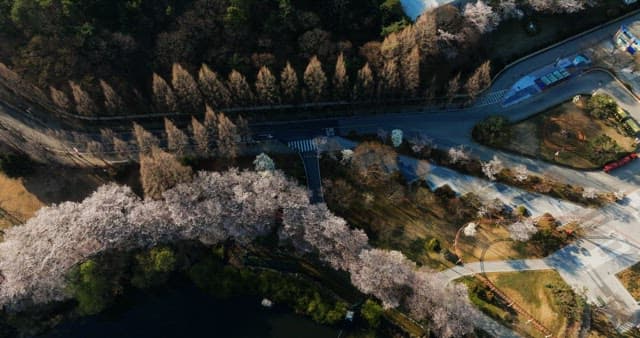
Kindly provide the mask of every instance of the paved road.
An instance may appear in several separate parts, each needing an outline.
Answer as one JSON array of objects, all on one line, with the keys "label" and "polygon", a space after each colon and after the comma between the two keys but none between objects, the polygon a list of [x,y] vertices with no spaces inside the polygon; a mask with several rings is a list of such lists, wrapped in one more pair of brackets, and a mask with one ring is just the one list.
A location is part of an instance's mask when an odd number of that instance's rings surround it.
[{"label": "paved road", "polygon": [[[404,129],[405,133],[420,132],[427,134],[440,146],[447,147],[462,144],[472,149],[477,156],[487,159],[496,154],[508,165],[525,164],[532,172],[552,175],[561,180],[574,184],[597,187],[602,190],[633,190],[640,185],[640,160],[616,172],[614,176],[596,172],[580,172],[553,165],[536,160],[493,151],[474,143],[469,136],[473,125],[488,115],[503,114],[515,120],[522,119],[568,99],[579,93],[590,93],[596,89],[607,91],[615,95],[632,115],[640,117],[640,104],[610,76],[603,72],[588,73],[552,88],[533,98],[507,108],[500,107],[495,93],[506,90],[521,76],[545,65],[552,63],[559,57],[563,57],[577,53],[586,46],[611,37],[621,23],[615,23],[541,53],[504,71],[496,80],[487,94],[478,101],[478,105],[466,109],[425,113],[425,112],[339,119],[325,119],[313,121],[293,121],[265,124],[252,126],[256,133],[270,133],[284,141],[312,137],[324,134],[324,128],[333,127],[344,136],[351,130],[362,132],[371,132],[381,128],[388,129],[397,128]],[[546,264],[556,269],[573,285],[587,287],[591,300],[600,297],[607,302],[631,315],[631,320],[640,321],[637,306],[613,276],[615,272],[640,260],[638,246],[640,234],[637,230],[640,197],[636,194],[630,196],[628,205],[605,208],[597,217],[593,217],[587,239],[561,250],[544,260],[499,263],[490,263],[484,268],[501,269],[512,268],[516,270],[526,267],[546,268]],[[64,146],[48,135],[44,127],[20,112],[0,104],[2,126],[50,147],[65,151]],[[627,23],[640,18],[639,14],[623,21]],[[468,271],[474,271],[477,267],[472,266]]]},{"label": "paved road", "polygon": [[477,262],[455,267],[440,273],[440,278],[449,281],[468,275],[484,272],[501,272],[554,269],[559,272],[566,282],[580,292],[582,290],[590,302],[599,305],[605,305],[605,309],[615,314],[615,325],[629,327],[640,323],[640,307],[637,302],[617,279],[616,274],[640,261],[640,233],[637,229],[640,219],[640,189],[630,194],[622,204],[612,204],[602,209],[590,211],[582,225],[586,232],[583,238],[543,259]]}]

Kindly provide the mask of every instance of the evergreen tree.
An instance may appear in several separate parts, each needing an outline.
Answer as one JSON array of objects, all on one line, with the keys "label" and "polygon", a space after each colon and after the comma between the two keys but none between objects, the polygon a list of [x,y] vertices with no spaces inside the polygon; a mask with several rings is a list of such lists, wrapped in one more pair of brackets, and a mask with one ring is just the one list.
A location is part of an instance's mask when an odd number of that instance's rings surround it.
[{"label": "evergreen tree", "polygon": [[236,106],[244,106],[252,104],[254,100],[254,95],[245,77],[239,72],[233,69],[229,76],[228,81],[228,85]]},{"label": "evergreen tree", "polygon": [[137,123],[133,121],[133,132],[137,142],[138,148],[140,154],[149,154],[149,153],[153,147],[159,147],[159,140],[152,134]]},{"label": "evergreen tree", "polygon": [[92,116],[96,114],[97,110],[96,104],[87,92],[81,88],[81,86],[77,84],[73,81],[69,81],[69,85],[72,91],[73,99],[74,97],[76,111],[81,114],[87,116]]},{"label": "evergreen tree", "polygon": [[476,69],[472,75],[470,76],[465,85],[465,88],[469,96],[474,100],[480,92],[488,87],[491,83],[491,70],[490,61],[486,61]]},{"label": "evergreen tree", "polygon": [[217,142],[218,155],[223,158],[232,160],[236,158],[238,154],[238,143],[240,139],[237,126],[223,113],[221,112],[217,114]]},{"label": "evergreen tree", "polygon": [[209,104],[222,108],[229,107],[232,101],[230,92],[222,81],[219,79],[218,74],[211,70],[206,64],[202,64],[198,74],[198,82],[201,90]]},{"label": "evergreen tree", "polygon": [[107,82],[100,78],[99,83],[103,93],[104,99],[104,105],[108,112],[113,115],[118,114],[122,112],[124,108],[124,102],[120,95],[118,95],[114,89]]},{"label": "evergreen tree", "polygon": [[354,95],[356,100],[365,99],[369,99],[373,97],[375,90],[375,83],[372,70],[367,62],[358,72],[357,76],[357,80],[356,84],[354,88]]},{"label": "evergreen tree", "polygon": [[153,102],[157,111],[163,113],[168,113],[177,111],[177,107],[176,100],[173,90],[163,78],[157,74],[153,73],[152,81],[153,97]]},{"label": "evergreen tree", "polygon": [[389,97],[393,98],[397,96],[401,86],[401,81],[397,63],[393,60],[389,60],[385,62],[382,73],[382,81],[379,82],[378,87],[380,97]]},{"label": "evergreen tree", "polygon": [[315,55],[310,60],[310,61],[304,73],[304,80],[306,91],[307,98],[313,101],[320,101],[324,96],[327,82],[327,78],[322,68],[321,63]]},{"label": "evergreen tree", "polygon": [[201,123],[193,116],[191,121],[192,127],[193,138],[195,145],[195,149],[198,156],[202,157],[206,157],[210,156],[210,143],[209,134],[206,127]]},{"label": "evergreen tree", "polygon": [[287,102],[292,103],[296,101],[298,97],[299,91],[299,82],[296,72],[288,61],[281,74],[280,82],[280,86],[282,90],[283,99]]},{"label": "evergreen tree", "polygon": [[267,67],[263,66],[258,72],[255,85],[257,93],[261,103],[269,105],[279,103],[279,92],[277,82],[275,77]]},{"label": "evergreen tree", "polygon": [[169,119],[165,118],[164,120],[165,130],[167,137],[167,149],[174,154],[179,157],[186,156],[189,143],[189,139],[185,132],[181,130]]},{"label": "evergreen tree", "polygon": [[172,85],[174,89],[179,106],[184,113],[193,113],[199,111],[201,111],[203,103],[203,99],[197,84],[196,82],[189,72],[183,68],[180,64],[174,63],[172,67]]},{"label": "evergreen tree", "polygon": [[56,106],[61,109],[67,112],[70,108],[70,102],[68,97],[64,91],[60,90],[59,90],[52,86],[50,86],[50,93],[51,99]]},{"label": "evergreen tree", "polygon": [[346,64],[344,58],[344,54],[340,53],[337,59],[335,69],[333,80],[333,84],[335,96],[338,99],[344,99],[348,96],[349,81],[349,77],[347,73]]},{"label": "evergreen tree", "polygon": [[459,73],[455,76],[448,82],[447,91],[448,102],[451,103],[452,101],[459,92],[461,88],[460,81],[460,73]]},{"label": "evergreen tree", "polygon": [[404,60],[401,67],[403,84],[403,91],[408,96],[413,98],[417,95],[420,85],[420,56],[419,49],[416,45],[409,53],[404,56]]}]

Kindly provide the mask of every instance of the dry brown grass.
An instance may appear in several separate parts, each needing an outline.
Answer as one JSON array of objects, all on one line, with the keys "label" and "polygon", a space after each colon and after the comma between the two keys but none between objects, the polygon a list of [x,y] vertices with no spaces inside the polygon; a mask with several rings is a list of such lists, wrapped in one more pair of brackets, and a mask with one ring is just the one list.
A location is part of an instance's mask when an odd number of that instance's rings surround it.
[{"label": "dry brown grass", "polygon": [[[534,271],[499,273],[490,273],[486,275],[497,287],[509,297],[521,306],[525,308],[530,314],[553,332],[553,337],[576,337],[579,331],[580,323],[573,323],[568,325],[568,320],[559,310],[555,304],[554,295],[550,289],[545,286],[549,284],[556,285],[567,285],[556,271],[550,270],[544,271]],[[533,326],[526,324],[528,319],[519,315],[516,326],[519,332],[523,332],[534,337],[544,337],[544,335],[534,329]]]},{"label": "dry brown grass", "polygon": [[[594,119],[583,109],[584,103],[580,100],[577,104],[567,102],[540,114],[528,120],[523,121],[514,125],[512,134],[514,141],[506,146],[507,149],[530,156],[539,157],[548,161],[558,163],[580,169],[596,169],[600,167],[601,163],[593,163],[589,158],[591,148],[588,142],[603,134],[616,141],[623,151],[630,152],[634,150],[634,139],[624,134],[615,127],[607,124],[603,121]],[[559,151],[559,157],[554,155]]]},{"label": "dry brown grass", "polygon": [[640,301],[640,263],[632,266],[620,272],[616,275],[621,282],[629,292],[636,300]]},{"label": "dry brown grass", "polygon": [[24,185],[22,179],[11,179],[0,172],[0,228],[6,228],[23,222],[34,215],[37,210],[43,206],[43,203],[34,195],[27,190]]}]

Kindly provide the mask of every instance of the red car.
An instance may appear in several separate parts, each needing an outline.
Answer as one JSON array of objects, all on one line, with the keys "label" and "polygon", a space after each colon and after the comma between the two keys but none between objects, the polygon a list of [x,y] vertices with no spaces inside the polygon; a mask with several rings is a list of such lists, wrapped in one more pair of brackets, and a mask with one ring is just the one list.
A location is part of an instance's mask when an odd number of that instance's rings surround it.
[{"label": "red car", "polygon": [[636,153],[632,153],[617,161],[606,164],[603,169],[606,173],[610,173],[609,172],[625,165],[638,158],[638,154]]}]

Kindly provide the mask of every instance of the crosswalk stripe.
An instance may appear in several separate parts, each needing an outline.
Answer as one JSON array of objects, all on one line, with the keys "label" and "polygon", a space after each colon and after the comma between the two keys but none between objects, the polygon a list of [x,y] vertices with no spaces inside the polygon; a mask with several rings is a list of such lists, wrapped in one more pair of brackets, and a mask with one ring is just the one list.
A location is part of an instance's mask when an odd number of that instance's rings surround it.
[{"label": "crosswalk stripe", "polygon": [[289,141],[288,144],[289,147],[299,152],[309,152],[316,151],[317,147],[314,141],[310,139],[302,139],[304,140],[299,140]]}]

